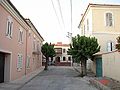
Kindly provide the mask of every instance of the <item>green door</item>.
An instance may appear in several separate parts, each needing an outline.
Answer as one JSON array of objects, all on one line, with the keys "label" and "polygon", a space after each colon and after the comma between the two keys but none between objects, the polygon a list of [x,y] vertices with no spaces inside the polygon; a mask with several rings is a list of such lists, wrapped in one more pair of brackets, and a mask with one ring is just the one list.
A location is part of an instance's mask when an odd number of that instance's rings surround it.
[{"label": "green door", "polygon": [[102,77],[102,58],[96,58],[96,76],[98,77]]}]

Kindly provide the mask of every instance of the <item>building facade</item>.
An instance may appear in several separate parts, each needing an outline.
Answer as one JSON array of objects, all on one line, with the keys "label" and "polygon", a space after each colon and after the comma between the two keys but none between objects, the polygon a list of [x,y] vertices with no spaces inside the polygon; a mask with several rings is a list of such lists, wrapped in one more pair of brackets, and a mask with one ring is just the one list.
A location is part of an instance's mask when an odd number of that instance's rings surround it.
[{"label": "building facade", "polygon": [[63,65],[67,66],[66,65],[69,66],[71,65],[72,60],[72,56],[67,54],[67,52],[70,47],[70,45],[68,44],[62,44],[62,42],[57,42],[57,44],[54,44],[54,48],[56,53],[56,56],[55,56],[53,61],[57,62],[56,63],[56,65],[60,65],[65,66]]},{"label": "building facade", "polygon": [[[22,76],[26,75],[31,72],[41,67],[42,64],[40,48],[43,41],[43,39],[36,29],[33,24],[32,25],[30,20],[28,20],[24,19],[24,18],[10,1],[11,0],[0,0],[0,82],[5,82],[15,80],[22,77]],[[34,53],[34,51],[33,47],[38,48],[39,48],[39,53]],[[34,43],[35,41],[35,45]],[[39,61],[39,65],[38,63]]]},{"label": "building facade", "polygon": [[[89,36],[93,36],[97,38],[98,40],[99,45],[100,43],[101,48],[100,52],[103,53],[113,51],[115,50],[116,39],[120,34],[119,28],[120,28],[119,24],[120,6],[118,5],[112,5],[96,4],[89,4],[86,10],[86,11],[83,16],[81,21],[80,22],[79,27],[81,31],[81,34],[84,35]],[[102,38],[103,37],[105,38]]]},{"label": "building facade", "polygon": [[[108,69],[106,69],[107,65],[104,63],[107,59],[104,58],[108,56],[107,54],[106,56],[106,53],[110,53],[116,51],[115,46],[117,42],[116,39],[120,34],[120,27],[119,23],[120,23],[119,21],[120,17],[119,18],[120,12],[120,5],[101,4],[89,4],[87,8],[86,9],[85,13],[84,13],[80,22],[79,27],[81,31],[81,34],[86,36],[95,37],[98,39],[98,42],[101,47],[100,52],[95,55],[95,59],[92,66],[91,67],[93,72],[98,76],[108,76],[108,74],[106,73]],[[113,61],[109,60],[110,63]],[[118,68],[117,65],[116,67]],[[117,70],[116,71],[117,73]],[[120,76],[120,73],[119,74]]]}]

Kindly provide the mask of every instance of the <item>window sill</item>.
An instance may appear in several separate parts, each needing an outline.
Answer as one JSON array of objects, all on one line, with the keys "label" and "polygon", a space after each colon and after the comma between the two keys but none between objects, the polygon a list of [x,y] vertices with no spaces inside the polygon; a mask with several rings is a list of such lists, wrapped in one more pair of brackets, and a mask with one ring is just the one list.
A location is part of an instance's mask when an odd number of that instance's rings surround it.
[{"label": "window sill", "polygon": [[22,69],[23,68],[17,68],[17,70],[19,73]]},{"label": "window sill", "polygon": [[31,68],[29,67],[25,68],[28,70]]},{"label": "window sill", "polygon": [[23,42],[19,42],[19,44],[23,44]]},{"label": "window sill", "polygon": [[12,39],[12,36],[8,35],[5,36],[9,39]]}]

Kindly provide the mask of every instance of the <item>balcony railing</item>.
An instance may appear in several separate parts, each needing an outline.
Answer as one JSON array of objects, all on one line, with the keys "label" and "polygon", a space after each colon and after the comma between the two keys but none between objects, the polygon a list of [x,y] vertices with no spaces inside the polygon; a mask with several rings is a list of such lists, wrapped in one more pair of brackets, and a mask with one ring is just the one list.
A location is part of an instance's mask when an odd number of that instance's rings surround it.
[{"label": "balcony railing", "polygon": [[41,53],[41,51],[39,50],[33,50],[32,54],[40,55]]}]

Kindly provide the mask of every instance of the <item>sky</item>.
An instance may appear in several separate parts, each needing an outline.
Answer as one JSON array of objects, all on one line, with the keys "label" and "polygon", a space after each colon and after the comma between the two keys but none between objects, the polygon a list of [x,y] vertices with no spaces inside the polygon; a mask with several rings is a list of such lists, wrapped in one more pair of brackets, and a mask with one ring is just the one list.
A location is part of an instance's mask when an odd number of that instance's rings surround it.
[{"label": "sky", "polygon": [[72,30],[71,27],[71,7],[70,0],[11,0],[11,1],[17,9],[22,15],[25,18],[29,18],[33,23],[43,38],[44,38],[45,42],[58,43],[56,42],[70,43],[70,38],[67,37],[68,33],[67,32],[73,33],[72,34],[72,36],[74,36],[78,34],[80,34],[80,30],[78,28],[79,23],[81,18],[81,14],[84,13],[86,7],[88,3],[102,3],[107,4],[105,3],[114,4],[120,4],[120,0],[72,0]]}]

